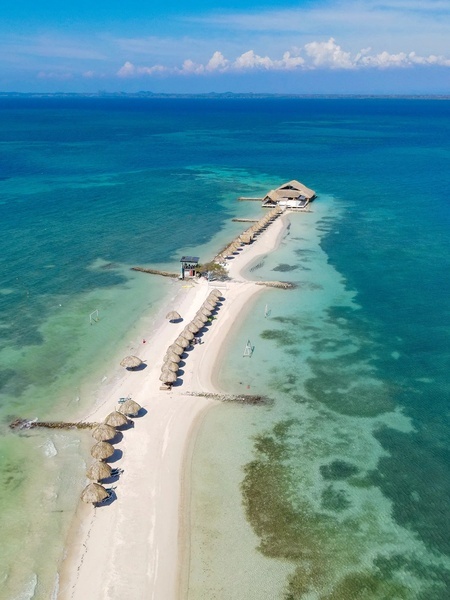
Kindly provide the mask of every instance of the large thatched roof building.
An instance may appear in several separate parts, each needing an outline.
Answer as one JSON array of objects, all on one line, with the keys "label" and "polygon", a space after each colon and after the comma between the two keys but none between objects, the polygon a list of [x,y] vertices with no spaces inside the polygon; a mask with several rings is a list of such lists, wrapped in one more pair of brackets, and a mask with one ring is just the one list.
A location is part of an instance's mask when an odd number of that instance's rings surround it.
[{"label": "large thatched roof building", "polygon": [[316,198],[316,194],[313,189],[308,188],[301,183],[295,180],[292,180],[269,192],[263,199],[262,206],[266,207],[283,206],[290,208],[305,208],[310,202]]}]

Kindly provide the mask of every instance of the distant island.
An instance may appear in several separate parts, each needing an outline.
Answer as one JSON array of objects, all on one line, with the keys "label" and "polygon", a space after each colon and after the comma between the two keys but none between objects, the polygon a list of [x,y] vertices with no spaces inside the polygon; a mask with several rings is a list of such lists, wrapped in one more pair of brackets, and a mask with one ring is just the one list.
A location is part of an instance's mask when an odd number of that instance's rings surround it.
[{"label": "distant island", "polygon": [[415,100],[419,99],[440,100],[446,100],[450,99],[450,95],[446,94],[418,94],[414,95],[396,94],[285,94],[258,93],[241,93],[227,92],[219,93],[215,92],[203,93],[166,93],[146,91],[141,91],[132,93],[128,92],[113,92],[101,91],[89,93],[65,92],[55,92],[51,93],[39,92],[15,92],[0,92],[0,98],[120,98],[155,99],[408,99]]}]

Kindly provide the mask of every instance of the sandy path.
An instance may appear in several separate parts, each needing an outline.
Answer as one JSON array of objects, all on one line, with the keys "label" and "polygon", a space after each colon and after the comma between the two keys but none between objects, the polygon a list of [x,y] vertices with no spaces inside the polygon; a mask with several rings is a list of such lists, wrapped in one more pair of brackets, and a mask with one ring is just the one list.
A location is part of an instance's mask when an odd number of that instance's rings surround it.
[{"label": "sandy path", "polygon": [[143,333],[148,342],[140,347],[139,356],[146,361],[147,368],[134,372],[125,372],[108,397],[103,400],[88,420],[100,421],[117,406],[118,398],[130,394],[148,413],[135,420],[135,428],[123,432],[123,438],[116,446],[123,454],[115,465],[125,470],[116,485],[117,499],[109,505],[96,508],[80,503],[67,545],[67,553],[60,570],[59,600],[121,600],[125,598],[163,600],[176,600],[178,593],[178,562],[180,542],[181,488],[185,454],[198,421],[214,401],[203,397],[185,395],[186,391],[218,392],[214,375],[220,350],[238,315],[250,298],[265,289],[242,278],[242,270],[258,256],[274,250],[278,245],[287,217],[276,220],[252,245],[245,248],[230,264],[231,279],[223,290],[224,301],[213,323],[203,335],[204,344],[193,346],[183,366],[182,384],[169,391],[160,391],[159,375],[165,351],[195,314],[211,289],[205,280],[183,287],[174,307],[183,317],[183,323],[160,322],[151,334]]}]

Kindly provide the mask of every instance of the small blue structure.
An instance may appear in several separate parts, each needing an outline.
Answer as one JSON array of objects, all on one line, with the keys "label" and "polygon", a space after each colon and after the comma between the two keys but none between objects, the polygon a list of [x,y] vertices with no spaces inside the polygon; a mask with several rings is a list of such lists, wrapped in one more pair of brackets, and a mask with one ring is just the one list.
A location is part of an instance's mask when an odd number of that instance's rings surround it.
[{"label": "small blue structure", "polygon": [[197,269],[199,261],[199,257],[189,256],[183,256],[180,261],[181,263],[181,279],[185,279],[185,277],[195,277],[197,273]]}]

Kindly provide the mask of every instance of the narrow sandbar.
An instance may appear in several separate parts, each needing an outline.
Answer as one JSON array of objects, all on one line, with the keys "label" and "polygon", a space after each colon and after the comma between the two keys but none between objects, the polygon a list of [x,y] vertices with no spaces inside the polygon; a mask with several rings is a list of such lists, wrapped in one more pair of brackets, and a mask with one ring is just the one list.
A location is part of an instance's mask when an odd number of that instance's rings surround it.
[{"label": "narrow sandbar", "polygon": [[186,392],[200,392],[219,393],[215,373],[223,344],[240,313],[253,296],[265,289],[242,277],[242,272],[252,261],[276,248],[286,224],[287,216],[282,216],[269,226],[252,245],[246,246],[229,263],[230,280],[222,287],[224,299],[216,318],[203,336],[204,343],[196,346],[188,353],[181,377],[182,383],[169,391],[161,390],[159,379],[164,353],[201,306],[211,288],[205,279],[186,285],[178,296],[176,309],[183,317],[183,322],[176,324],[161,320],[153,332],[142,332],[146,341],[139,350],[140,356],[148,365],[144,370],[132,372],[124,371],[123,376],[89,416],[89,421],[100,421],[116,407],[118,398],[129,395],[147,411],[145,415],[135,419],[135,427],[124,432],[123,439],[117,446],[123,453],[117,464],[123,471],[116,488],[117,499],[109,505],[96,508],[80,503],[66,547],[66,553],[60,569],[59,600],[85,600],[89,598],[115,600],[132,599],[174,600],[178,597],[179,549],[184,546],[181,536],[182,490],[186,454],[197,429],[196,425],[206,410],[216,402],[208,397],[187,395]]}]

